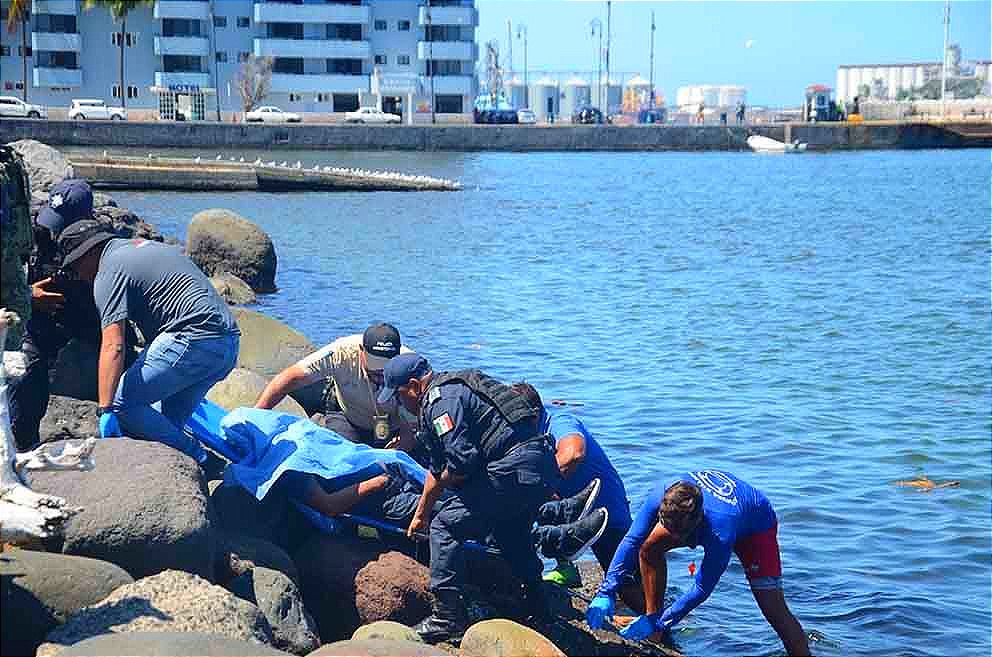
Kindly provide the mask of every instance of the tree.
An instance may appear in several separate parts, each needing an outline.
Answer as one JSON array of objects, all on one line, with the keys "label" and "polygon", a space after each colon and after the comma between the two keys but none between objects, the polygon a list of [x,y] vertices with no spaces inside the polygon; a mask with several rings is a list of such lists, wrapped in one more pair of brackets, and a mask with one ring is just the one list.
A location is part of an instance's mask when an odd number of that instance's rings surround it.
[{"label": "tree", "polygon": [[119,85],[121,97],[121,107],[126,108],[127,89],[125,71],[126,22],[128,13],[140,6],[150,4],[155,0],[85,0],[85,6],[87,10],[97,7],[104,7],[108,9],[115,20],[120,21],[119,44],[120,51],[119,60]]},{"label": "tree", "polygon": [[250,112],[267,96],[270,90],[273,62],[272,57],[261,57],[249,56],[241,65],[237,79],[237,88],[242,101],[242,106],[245,113]]},{"label": "tree", "polygon": [[28,23],[30,15],[30,0],[11,0],[11,5],[8,12],[7,25],[7,29],[10,34],[14,34],[19,23],[20,24],[21,34],[22,84],[22,98],[26,103],[28,99],[28,44],[27,37]]}]

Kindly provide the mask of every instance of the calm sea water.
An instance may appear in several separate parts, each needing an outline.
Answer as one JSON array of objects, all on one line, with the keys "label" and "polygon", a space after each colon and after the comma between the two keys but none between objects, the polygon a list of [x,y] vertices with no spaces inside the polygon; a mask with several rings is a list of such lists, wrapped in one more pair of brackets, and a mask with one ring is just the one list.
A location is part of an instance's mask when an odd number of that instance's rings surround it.
[{"label": "calm sea water", "polygon": [[[361,330],[372,320],[389,320],[441,370],[477,366],[507,380],[528,379],[546,395],[583,403],[576,411],[603,442],[624,478],[635,507],[658,481],[689,468],[724,467],[765,490],[778,511],[788,601],[821,655],[990,654],[990,478],[992,471],[990,408],[990,251],[989,152],[979,151],[843,153],[782,157],[741,154],[540,154],[246,153],[246,157],[402,170],[458,178],[467,187],[462,193],[234,194],[118,193],[118,200],[167,232],[182,235],[196,210],[226,206],[254,220],[273,237],[279,257],[279,293],[263,298],[260,308],[303,331],[317,344]],[[762,619],[735,559],[713,596],[684,622],[675,641],[689,655],[782,654],[781,643]],[[702,553],[683,550],[674,555],[669,584],[679,593],[691,583],[687,566]],[[960,487],[924,493],[894,483],[919,476],[960,481]]]}]

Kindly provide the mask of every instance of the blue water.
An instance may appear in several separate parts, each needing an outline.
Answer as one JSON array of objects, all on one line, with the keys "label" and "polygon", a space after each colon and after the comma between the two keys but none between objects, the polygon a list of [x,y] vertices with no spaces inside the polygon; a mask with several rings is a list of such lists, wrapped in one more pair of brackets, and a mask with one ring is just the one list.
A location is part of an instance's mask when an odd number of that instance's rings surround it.
[{"label": "blue water", "polygon": [[[528,379],[547,396],[585,403],[576,409],[611,453],[636,507],[654,483],[685,468],[724,467],[765,490],[779,514],[787,599],[821,655],[990,654],[990,478],[992,471],[990,408],[990,243],[989,154],[986,150],[846,153],[780,157],[745,154],[519,154],[279,153],[262,157],[396,169],[458,178],[467,190],[452,194],[116,194],[118,200],[167,232],[183,234],[192,214],[207,207],[226,206],[254,220],[273,237],[279,257],[279,293],[263,298],[260,309],[304,331],[317,345],[387,319],[440,370],[477,366],[507,380]],[[782,654],[781,643],[762,619],[735,559],[711,599],[685,619],[675,643],[689,655]],[[670,584],[677,593],[689,585],[688,563],[702,554],[682,550],[671,559]],[[959,480],[960,487],[925,493],[893,484],[923,474],[936,481]]]}]

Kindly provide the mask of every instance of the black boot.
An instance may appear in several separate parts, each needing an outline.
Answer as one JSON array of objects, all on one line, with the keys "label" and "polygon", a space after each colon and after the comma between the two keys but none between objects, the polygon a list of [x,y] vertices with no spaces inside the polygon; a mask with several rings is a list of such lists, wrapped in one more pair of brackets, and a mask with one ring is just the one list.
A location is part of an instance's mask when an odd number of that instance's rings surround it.
[{"label": "black boot", "polygon": [[530,582],[525,582],[522,586],[522,609],[524,614],[523,623],[540,631],[541,627],[547,625],[551,620],[552,616],[550,608],[542,587],[542,581],[538,579]]},{"label": "black boot", "polygon": [[460,641],[468,624],[464,606],[460,593],[455,589],[442,589],[435,591],[435,600],[433,613],[415,626],[414,631],[418,633],[426,643],[434,644],[442,641],[453,642]]}]

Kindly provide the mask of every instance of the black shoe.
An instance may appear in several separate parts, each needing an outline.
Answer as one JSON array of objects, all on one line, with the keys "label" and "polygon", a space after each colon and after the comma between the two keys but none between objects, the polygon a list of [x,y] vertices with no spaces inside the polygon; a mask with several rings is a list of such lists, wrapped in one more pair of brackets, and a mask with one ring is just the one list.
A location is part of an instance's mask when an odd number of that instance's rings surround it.
[{"label": "black shoe", "polygon": [[564,507],[564,516],[561,524],[565,524],[577,522],[584,518],[595,508],[595,504],[601,487],[601,482],[599,478],[595,478],[582,490],[578,493],[561,501],[561,503]]},{"label": "black shoe", "polygon": [[583,550],[592,545],[601,537],[605,530],[608,522],[608,511],[602,507],[589,514],[581,520],[562,527],[565,533],[560,549],[560,554],[544,554],[551,558],[559,558],[571,561],[575,559]]},{"label": "black shoe", "polygon": [[444,589],[435,592],[435,600],[433,613],[415,626],[414,630],[426,643],[451,642],[459,642],[468,626],[466,612],[460,595],[457,590]]}]

